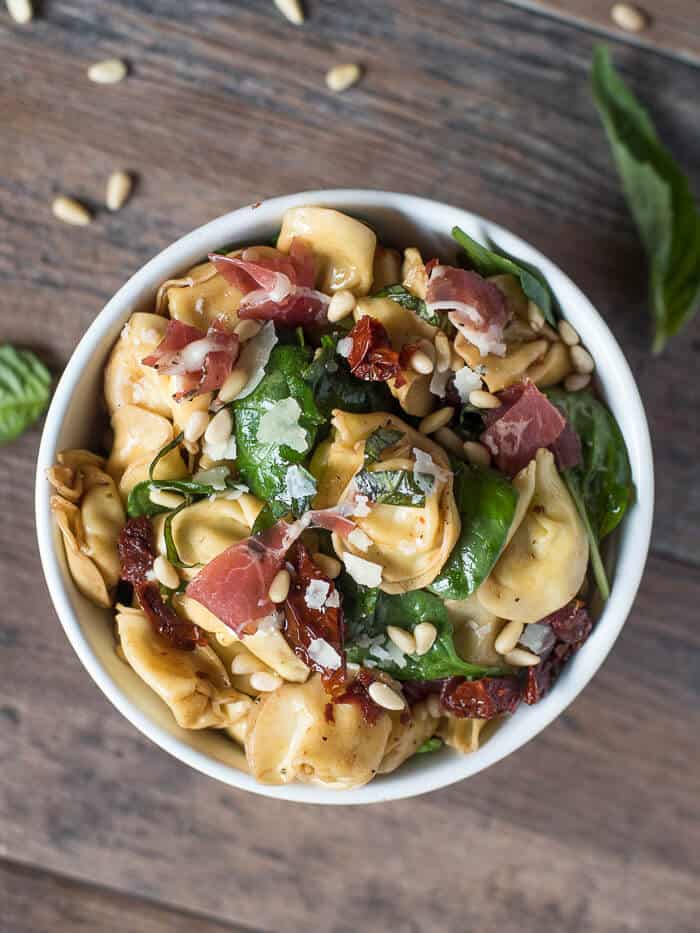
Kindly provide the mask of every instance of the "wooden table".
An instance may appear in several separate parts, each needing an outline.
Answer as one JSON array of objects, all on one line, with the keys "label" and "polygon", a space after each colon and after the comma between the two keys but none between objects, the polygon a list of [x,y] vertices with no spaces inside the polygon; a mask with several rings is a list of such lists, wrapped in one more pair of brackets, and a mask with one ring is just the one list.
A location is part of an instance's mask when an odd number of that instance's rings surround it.
[{"label": "wooden table", "polygon": [[[2,502],[0,610],[0,929],[5,933],[28,931],[351,931],[358,930],[528,933],[589,931],[689,933],[698,929],[698,660],[700,656],[700,485],[698,478],[700,387],[700,318],[657,359],[650,356],[643,259],[589,94],[588,70],[596,34],[548,3],[548,15],[493,0],[308,2],[308,24],[296,30],[262,0],[123,0],[46,0],[36,21],[21,28],[0,17],[0,90],[2,121],[0,204],[1,337],[36,349],[58,372],[107,297],[148,258],[192,227],[237,206],[274,194],[318,187],[366,186],[418,193],[474,209],[528,238],[573,276],[608,320],[635,370],[649,415],[655,445],[658,504],[652,554],[634,611],[606,666],[569,710],[523,751],[467,782],[417,800],[330,811],[266,800],[229,789],[187,769],[149,743],[111,707],[78,663],[57,621],[41,578],[33,527],[32,482],[39,427],[0,452]],[[665,139],[700,188],[699,76],[688,50],[664,40],[662,54],[624,41],[618,29],[609,40],[616,62],[652,110]],[[53,219],[48,206],[57,191],[78,195],[98,210],[91,228],[68,228]],[[106,176],[120,166],[138,173],[139,185],[126,209],[113,216],[100,207]],[[337,97],[324,90],[324,71],[343,59],[364,63],[367,76],[357,88]],[[132,71],[124,84],[104,88],[86,81],[86,65],[113,54],[128,58]],[[688,35],[700,27],[697,2],[685,6]]]}]

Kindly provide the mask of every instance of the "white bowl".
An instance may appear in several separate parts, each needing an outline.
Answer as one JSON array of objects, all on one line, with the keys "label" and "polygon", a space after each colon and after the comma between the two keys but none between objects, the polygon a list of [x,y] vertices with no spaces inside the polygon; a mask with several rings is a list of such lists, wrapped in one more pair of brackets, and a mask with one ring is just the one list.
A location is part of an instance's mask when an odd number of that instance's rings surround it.
[{"label": "white bowl", "polygon": [[[653,508],[653,461],[648,428],[641,400],[627,362],[613,336],[590,302],[565,274],[533,248],[510,233],[466,211],[418,197],[389,192],[350,189],[307,192],[273,199],[231,212],[183,237],[142,267],[103,308],[76,348],[58,385],[48,413],[39,451],[36,482],[36,520],[41,560],[50,593],[65,632],[84,666],[110,701],[142,733],[183,762],[234,787],[280,799],[327,804],[358,804],[409,797],[442,787],[475,774],[518,749],[550,723],[572,702],[604,661],[625,622],[639,586],[649,546]],[[611,595],[589,639],[568,664],[552,691],[537,706],[521,706],[478,751],[465,757],[447,749],[411,760],[398,770],[354,791],[340,792],[310,785],[262,786],[244,771],[244,755],[230,740],[212,731],[184,731],[177,726],[165,704],[115,655],[111,614],[92,605],[78,593],[68,573],[60,537],[49,510],[50,489],[44,475],[62,449],[93,446],[100,433],[101,377],[106,358],[124,322],[136,310],[150,310],[158,285],[200,261],[208,252],[230,242],[251,243],[270,240],[287,208],[307,204],[326,205],[368,220],[389,244],[422,246],[425,256],[439,255],[447,260],[457,252],[449,231],[456,224],[478,239],[487,233],[506,250],[537,265],[545,273],[566,314],[596,360],[598,385],[618,422],[627,444],[637,496],[617,535],[617,558]]]}]

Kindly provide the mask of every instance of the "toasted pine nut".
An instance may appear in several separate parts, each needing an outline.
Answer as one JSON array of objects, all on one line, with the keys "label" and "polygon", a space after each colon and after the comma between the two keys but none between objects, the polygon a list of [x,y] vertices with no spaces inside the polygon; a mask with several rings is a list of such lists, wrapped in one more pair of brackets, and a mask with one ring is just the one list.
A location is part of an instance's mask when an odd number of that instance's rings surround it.
[{"label": "toasted pine nut", "polygon": [[548,324],[544,323],[539,331],[539,336],[544,337],[552,342],[558,342],[560,338],[558,331],[553,328]]},{"label": "toasted pine nut", "polygon": [[402,628],[397,626],[389,625],[386,629],[387,634],[390,639],[399,649],[403,654],[414,654],[416,651],[416,642],[413,634]]},{"label": "toasted pine nut", "polygon": [[541,330],[545,323],[545,319],[541,310],[531,301],[529,301],[527,311],[528,321],[533,331],[538,332]]},{"label": "toasted pine nut", "polygon": [[259,671],[250,675],[250,685],[253,690],[260,692],[272,692],[282,686],[283,680],[279,675],[262,671]]},{"label": "toasted pine nut", "polygon": [[434,432],[435,439],[443,448],[462,460],[464,457],[464,448],[463,443],[459,436],[451,429],[447,427],[443,427]]},{"label": "toasted pine nut", "polygon": [[464,444],[464,452],[469,463],[479,466],[488,467],[491,462],[491,454],[487,447],[482,443],[473,441],[466,441]]},{"label": "toasted pine nut", "polygon": [[482,409],[494,409],[500,407],[502,403],[496,396],[483,390],[476,389],[471,391],[469,395],[469,401],[474,407]]},{"label": "toasted pine nut", "polygon": [[174,492],[160,489],[156,487],[149,490],[149,499],[154,504],[169,509],[173,509],[179,507],[185,499],[182,496]]},{"label": "toasted pine nut", "polygon": [[576,392],[584,389],[591,383],[591,375],[587,373],[576,373],[569,374],[564,381],[564,386],[567,391],[572,392]]},{"label": "toasted pine nut", "polygon": [[417,373],[426,375],[432,373],[434,369],[434,364],[430,357],[422,350],[416,348],[411,355],[409,361],[410,368]]},{"label": "toasted pine nut", "polygon": [[434,341],[436,353],[436,368],[439,373],[445,372],[450,368],[451,356],[451,350],[450,343],[446,335],[441,331],[435,335]]},{"label": "toasted pine nut", "polygon": [[261,663],[259,659],[251,653],[240,653],[235,656],[231,663],[231,672],[235,675],[248,675],[261,672]]},{"label": "toasted pine nut", "polygon": [[327,312],[327,318],[329,322],[336,323],[347,317],[354,309],[356,305],[356,297],[348,290],[344,289],[335,293],[331,298]]},{"label": "toasted pine nut", "polygon": [[7,9],[14,21],[20,24],[25,24],[32,20],[33,14],[33,9],[30,0],[6,0]]},{"label": "toasted pine nut", "polygon": [[418,348],[424,352],[430,359],[434,367],[436,360],[436,349],[434,343],[430,340],[426,338],[422,338],[417,341]]},{"label": "toasted pine nut", "polygon": [[126,77],[127,73],[127,66],[122,60],[114,58],[98,62],[90,66],[87,73],[90,80],[99,84],[111,84],[118,83]]},{"label": "toasted pine nut", "polygon": [[84,226],[89,224],[92,220],[91,214],[87,208],[75,199],[64,196],[59,196],[53,202],[52,207],[52,211],[55,217],[65,223],[78,226]]},{"label": "toasted pine nut", "polygon": [[540,663],[539,656],[525,649],[520,648],[516,648],[505,654],[504,657],[507,663],[513,666],[534,666]]},{"label": "toasted pine nut", "polygon": [[249,319],[245,319],[238,322],[234,329],[234,331],[238,337],[241,343],[245,342],[256,336],[262,328],[263,324],[257,320]]},{"label": "toasted pine nut", "polygon": [[416,649],[415,653],[419,656],[423,656],[432,648],[437,636],[437,629],[431,622],[422,622],[415,626],[413,633],[416,645]]},{"label": "toasted pine nut", "polygon": [[644,30],[648,23],[648,17],[642,10],[637,7],[624,3],[615,3],[611,10],[611,18],[617,26],[626,31],[633,32],[640,32]]},{"label": "toasted pine nut", "polygon": [[405,701],[401,695],[386,684],[380,681],[374,681],[370,686],[368,690],[369,696],[377,705],[385,709],[392,710],[402,710],[405,706]]},{"label": "toasted pine nut", "polygon": [[304,14],[299,0],[274,0],[275,5],[280,12],[292,23],[296,25],[302,25],[304,21]]},{"label": "toasted pine nut", "polygon": [[593,372],[595,368],[595,363],[589,352],[579,345],[570,348],[571,362],[577,372],[583,374],[589,374]]},{"label": "toasted pine nut", "polygon": [[131,192],[132,186],[132,178],[126,171],[115,171],[109,176],[106,187],[105,199],[106,205],[110,211],[116,211],[122,208],[126,202]]},{"label": "toasted pine nut", "polygon": [[209,416],[207,412],[203,411],[194,411],[189,417],[184,428],[184,440],[192,444],[199,440],[205,432],[209,423]]},{"label": "toasted pine nut", "polygon": [[419,424],[419,431],[426,435],[432,434],[440,428],[445,427],[453,417],[454,413],[454,408],[450,406],[445,406],[424,417]]},{"label": "toasted pine nut", "polygon": [[504,625],[494,642],[494,646],[497,652],[503,655],[507,654],[515,649],[524,629],[524,624],[516,621],[510,621]]},{"label": "toasted pine nut", "polygon": [[206,428],[204,436],[206,442],[210,444],[217,444],[224,443],[231,435],[233,424],[231,415],[228,409],[224,408],[214,415]]},{"label": "toasted pine nut", "polygon": [[268,597],[270,601],[276,604],[283,603],[286,599],[289,592],[291,581],[290,573],[285,569],[281,569],[273,579],[268,592]]},{"label": "toasted pine nut", "polygon": [[154,559],[153,570],[158,581],[164,586],[170,589],[177,589],[180,582],[179,574],[173,565],[166,557],[159,555]]},{"label": "toasted pine nut", "polygon": [[342,565],[340,561],[333,557],[319,552],[315,552],[311,554],[312,560],[325,576],[332,580],[336,579],[339,576],[342,569]]},{"label": "toasted pine nut", "polygon": [[334,92],[342,92],[358,82],[361,76],[361,70],[359,66],[353,63],[336,65],[327,72],[326,77],[326,83],[328,88]]},{"label": "toasted pine nut", "polygon": [[432,693],[427,696],[426,705],[429,715],[433,718],[440,718],[443,712],[439,696],[436,694]]},{"label": "toasted pine nut", "polygon": [[558,329],[561,339],[566,345],[570,347],[574,346],[580,342],[580,338],[577,332],[569,322],[563,319],[558,322]]},{"label": "toasted pine nut", "polygon": [[227,403],[235,399],[246,385],[249,380],[249,374],[242,368],[236,368],[228,376],[219,390],[218,395],[219,402]]}]

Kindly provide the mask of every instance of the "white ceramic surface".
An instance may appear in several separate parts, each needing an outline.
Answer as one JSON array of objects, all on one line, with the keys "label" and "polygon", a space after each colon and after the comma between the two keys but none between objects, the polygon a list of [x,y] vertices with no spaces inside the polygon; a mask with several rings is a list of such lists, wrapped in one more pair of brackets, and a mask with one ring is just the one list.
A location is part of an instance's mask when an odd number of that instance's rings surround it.
[{"label": "white ceramic surface", "polygon": [[[92,678],[121,713],[145,735],[183,762],[232,786],[275,798],[322,804],[355,804],[411,797],[474,775],[522,746],[558,716],[587,684],[607,656],[630,611],[641,578],[649,546],[653,509],[653,466],[649,432],[638,391],[621,350],[594,307],[567,276],[533,248],[510,233],[466,211],[421,198],[389,192],[358,190],[330,190],[307,192],[273,199],[229,213],[183,237],[141,268],[104,307],[78,345],[59,382],[46,421],[38,457],[36,483],[36,522],[42,564],[52,600],[69,640]],[[617,560],[609,600],[590,638],[567,666],[552,692],[534,707],[522,706],[476,753],[465,757],[446,749],[414,759],[392,774],[378,778],[366,786],[346,793],[300,784],[275,787],[260,785],[242,770],[245,758],[230,740],[214,732],[185,731],[176,726],[167,708],[115,654],[111,614],[93,606],[78,593],[68,574],[59,534],[52,521],[45,472],[61,449],[92,446],[100,421],[101,374],[107,355],[123,324],[134,310],[150,310],[159,283],[184,271],[221,244],[266,241],[276,231],[286,208],[307,204],[330,206],[368,220],[389,245],[421,245],[426,256],[438,255],[448,261],[457,253],[449,232],[455,223],[481,240],[486,233],[508,251],[542,268],[568,317],[595,358],[599,386],[621,428],[627,444],[638,497],[617,534]]]}]

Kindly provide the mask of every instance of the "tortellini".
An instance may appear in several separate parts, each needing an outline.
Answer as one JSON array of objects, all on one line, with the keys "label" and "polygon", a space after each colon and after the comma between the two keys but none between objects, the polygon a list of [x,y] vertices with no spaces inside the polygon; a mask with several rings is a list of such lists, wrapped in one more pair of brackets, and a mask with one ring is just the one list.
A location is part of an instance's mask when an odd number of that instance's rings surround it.
[{"label": "tortellini", "polygon": [[222,320],[228,328],[233,328],[238,320],[238,312],[243,294],[216,271],[213,263],[207,262],[190,269],[183,278],[166,283],[160,289],[166,301],[171,318],[206,331],[215,319]]},{"label": "tortellini", "polygon": [[544,359],[549,347],[548,341],[543,339],[522,343],[509,344],[506,348],[506,355],[501,357],[490,354],[481,357],[479,349],[468,341],[460,333],[455,340],[455,349],[468,365],[474,368],[481,367],[479,371],[490,392],[497,392],[523,379],[531,367]]},{"label": "tortellini", "polygon": [[454,641],[457,652],[464,661],[485,666],[502,664],[502,656],[495,650],[494,642],[503,626],[503,621],[489,611],[480,603],[476,593],[462,600],[445,600],[445,606],[454,629]]},{"label": "tortellini", "polygon": [[393,722],[387,713],[381,713],[377,721],[370,726],[364,721],[360,707],[355,704],[335,704],[333,708],[334,722],[328,722],[325,715],[328,698],[319,675],[315,674],[303,685],[287,683],[258,702],[254,720],[245,740],[245,750],[250,771],[257,780],[267,784],[285,784],[295,780],[340,790],[358,787],[372,779],[379,769]]},{"label": "tortellini", "polygon": [[479,602],[488,610],[503,619],[529,623],[536,622],[565,605],[578,593],[585,577],[589,553],[588,539],[577,509],[556,468],[553,453],[541,448],[533,461],[516,476],[513,483],[521,496],[511,530],[510,540],[489,576],[477,591]]},{"label": "tortellini", "polygon": [[463,754],[468,754],[478,750],[482,731],[489,720],[461,718],[449,716],[442,719],[438,734],[448,746]]},{"label": "tortellini", "polygon": [[162,416],[169,416],[171,407],[167,389],[169,382],[167,377],[161,377],[155,368],[142,365],[142,360],[154,351],[165,336],[168,321],[160,315],[137,312],[126,322],[110,355],[104,374],[104,391],[108,409],[110,414],[123,407],[136,405]]},{"label": "tortellini", "polygon": [[410,718],[403,713],[391,713],[392,727],[384,754],[379,769],[379,773],[388,773],[396,769],[415,753],[425,741],[433,736],[438,728],[439,720],[428,713],[426,702],[417,703],[412,709]]},{"label": "tortellini", "polygon": [[337,534],[333,533],[333,545],[339,558],[349,553],[382,566],[382,589],[388,593],[400,593],[427,586],[438,575],[457,540],[460,532],[460,520],[453,495],[453,478],[448,458],[442,448],[392,415],[377,413],[357,415],[335,410],[332,421],[335,433],[324,463],[320,457],[311,463],[312,470],[317,470],[318,498],[317,504],[332,505],[350,495],[353,485],[355,472],[362,467],[365,441],[373,431],[381,427],[389,427],[402,431],[403,439],[391,452],[391,460],[386,454],[375,467],[383,469],[402,469],[413,471],[416,465],[416,449],[429,455],[441,475],[433,481],[433,491],[425,493],[425,507],[394,506],[381,504],[373,505],[367,516],[355,516],[356,524],[372,541],[366,552]]},{"label": "tortellini", "polygon": [[[121,494],[125,497],[136,484],[147,479],[149,465],[159,451],[173,439],[173,426],[167,418],[133,405],[126,405],[116,410],[112,416],[111,423],[114,434],[114,440],[107,466],[108,471],[118,483]],[[154,475],[156,479],[173,479],[187,475],[188,469],[176,448],[160,460]]]},{"label": "tortellini", "polygon": [[372,285],[375,250],[377,241],[374,232],[360,221],[334,210],[320,207],[297,207],[285,212],[277,246],[282,252],[288,252],[295,237],[302,239],[312,248],[318,265],[317,287],[328,293],[346,289],[357,295],[367,295]]},{"label": "tortellini", "polygon": [[390,249],[377,245],[374,258],[372,291],[376,292],[390,285],[398,283],[401,277],[401,259],[400,255],[396,250]]}]

